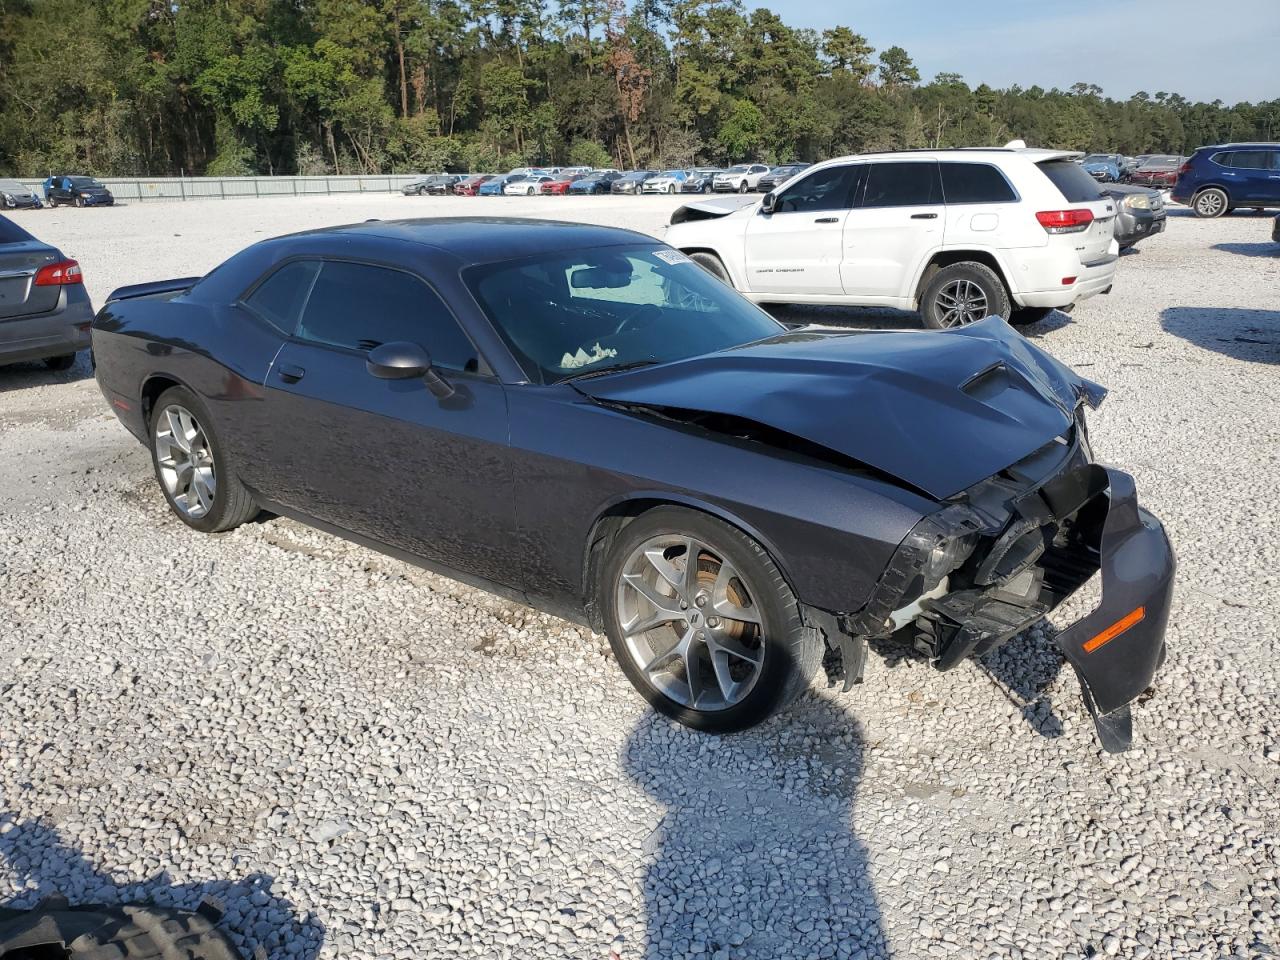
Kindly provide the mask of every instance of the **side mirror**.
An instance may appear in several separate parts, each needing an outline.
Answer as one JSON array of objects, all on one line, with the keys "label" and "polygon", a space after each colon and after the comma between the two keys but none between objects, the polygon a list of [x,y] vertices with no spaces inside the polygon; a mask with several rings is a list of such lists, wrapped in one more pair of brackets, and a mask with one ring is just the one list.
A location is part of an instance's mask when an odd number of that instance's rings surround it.
[{"label": "side mirror", "polygon": [[776,207],[777,197],[775,193],[771,191],[765,194],[761,202],[761,213],[765,215],[769,215],[773,213]]},{"label": "side mirror", "polygon": [[430,392],[439,399],[449,398],[455,391],[451,384],[433,368],[429,352],[419,345],[411,342],[399,341],[380,345],[369,352],[365,365],[370,375],[387,380],[421,378]]}]

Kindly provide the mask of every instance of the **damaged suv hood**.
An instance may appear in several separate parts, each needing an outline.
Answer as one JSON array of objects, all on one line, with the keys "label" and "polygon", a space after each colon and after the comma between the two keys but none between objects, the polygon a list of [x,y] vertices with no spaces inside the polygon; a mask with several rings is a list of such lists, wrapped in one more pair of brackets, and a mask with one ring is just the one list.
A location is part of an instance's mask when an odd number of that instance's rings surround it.
[{"label": "damaged suv hood", "polygon": [[936,332],[835,332],[802,330],[760,342],[666,364],[574,381],[577,390],[600,401],[671,411],[694,411],[739,417],[796,436],[895,477],[939,500],[949,497],[1019,461],[1070,430],[1080,401],[1098,404],[1106,392],[1035,347],[996,316],[965,327]]}]

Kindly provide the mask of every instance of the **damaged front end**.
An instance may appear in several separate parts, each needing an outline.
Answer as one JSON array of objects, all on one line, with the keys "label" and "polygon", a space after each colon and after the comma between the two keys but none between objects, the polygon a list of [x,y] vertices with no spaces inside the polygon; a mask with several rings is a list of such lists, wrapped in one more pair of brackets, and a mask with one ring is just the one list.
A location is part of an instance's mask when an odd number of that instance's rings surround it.
[{"label": "damaged front end", "polygon": [[1120,470],[1093,462],[1081,412],[1072,431],[1032,455],[952,498],[944,508],[921,521],[899,547],[870,600],[860,611],[839,618],[844,656],[860,664],[865,640],[910,629],[914,646],[943,671],[991,651],[1034,624],[1101,571],[1101,601],[1095,610],[1058,634],[1057,643],[1076,672],[1104,749],[1114,752],[1129,748],[1133,734],[1129,704],[1148,688],[1165,655],[1164,640],[1176,563],[1160,521],[1138,505],[1133,478]]}]

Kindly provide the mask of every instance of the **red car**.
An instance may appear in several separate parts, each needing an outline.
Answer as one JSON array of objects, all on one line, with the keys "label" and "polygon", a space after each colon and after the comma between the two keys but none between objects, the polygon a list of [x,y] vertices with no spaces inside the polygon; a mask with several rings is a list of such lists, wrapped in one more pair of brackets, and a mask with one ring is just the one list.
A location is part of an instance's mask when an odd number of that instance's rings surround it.
[{"label": "red car", "polygon": [[584,174],[579,173],[542,183],[540,187],[540,192],[545,195],[549,194],[554,195],[567,195],[570,185],[583,177]]},{"label": "red car", "polygon": [[1131,173],[1129,183],[1152,187],[1159,189],[1170,188],[1177,182],[1178,169],[1182,162],[1182,158],[1174,156],[1152,156],[1145,160]]},{"label": "red car", "polygon": [[456,183],[453,191],[455,195],[476,196],[480,187],[488,181],[494,179],[495,174],[474,174]]}]

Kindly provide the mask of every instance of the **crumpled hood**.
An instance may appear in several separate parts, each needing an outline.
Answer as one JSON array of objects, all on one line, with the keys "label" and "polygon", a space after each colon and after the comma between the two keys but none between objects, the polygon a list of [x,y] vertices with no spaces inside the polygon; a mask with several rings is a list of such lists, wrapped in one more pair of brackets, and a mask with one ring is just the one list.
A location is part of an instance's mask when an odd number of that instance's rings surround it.
[{"label": "crumpled hood", "polygon": [[738,416],[795,435],[893,476],[938,499],[949,497],[1017,462],[1068,431],[1081,400],[1096,406],[1106,393],[1027,341],[997,316],[968,326],[940,332],[838,332],[802,330],[753,344],[662,365],[579,380],[572,384],[581,392],[600,401]]}]

